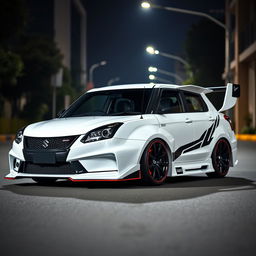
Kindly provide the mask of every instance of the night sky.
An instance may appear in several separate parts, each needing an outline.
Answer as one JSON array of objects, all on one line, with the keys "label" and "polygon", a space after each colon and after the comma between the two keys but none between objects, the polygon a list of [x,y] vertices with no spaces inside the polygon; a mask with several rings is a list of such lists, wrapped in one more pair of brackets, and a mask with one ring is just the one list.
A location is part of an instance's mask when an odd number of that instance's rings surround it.
[{"label": "night sky", "polygon": [[[88,68],[93,64],[105,59],[108,64],[95,70],[94,75],[94,80],[96,87],[102,86],[106,85],[109,79],[116,77],[120,77],[118,84],[133,83],[140,83],[149,82],[147,68],[151,65],[156,66],[174,73],[174,60],[154,55],[148,55],[145,51],[146,46],[152,45],[161,51],[181,56],[185,56],[184,47],[184,42],[187,32],[193,23],[196,23],[203,18],[190,15],[155,9],[145,10],[140,7],[141,0],[87,0],[86,4],[87,14],[87,54]],[[155,4],[205,12],[223,21],[225,0],[154,0]],[[200,37],[198,40],[200,44]]]}]

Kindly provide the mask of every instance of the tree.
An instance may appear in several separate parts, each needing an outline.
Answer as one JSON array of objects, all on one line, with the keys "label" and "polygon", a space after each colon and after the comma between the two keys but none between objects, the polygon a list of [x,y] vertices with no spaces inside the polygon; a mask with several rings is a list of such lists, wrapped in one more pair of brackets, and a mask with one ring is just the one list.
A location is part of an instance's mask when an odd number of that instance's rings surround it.
[{"label": "tree", "polygon": [[52,90],[51,85],[51,76],[57,73],[61,66],[62,58],[60,51],[53,40],[49,38],[40,36],[31,36],[22,38],[21,46],[18,52],[19,52],[22,57],[24,63],[24,67],[23,76],[18,79],[17,88],[17,94],[20,96],[25,94],[27,102],[24,109],[23,117],[31,119],[41,119],[48,110],[49,106],[51,102],[51,94]]},{"label": "tree", "polygon": [[192,78],[188,81],[185,83],[192,83],[200,85],[222,84],[223,82],[222,78],[222,74],[224,70],[224,48],[225,32],[222,28],[211,22],[207,20],[203,19],[199,23],[192,26],[187,35],[187,38],[185,42],[185,48],[188,64],[189,62],[189,67],[187,67],[187,71],[192,73]]}]

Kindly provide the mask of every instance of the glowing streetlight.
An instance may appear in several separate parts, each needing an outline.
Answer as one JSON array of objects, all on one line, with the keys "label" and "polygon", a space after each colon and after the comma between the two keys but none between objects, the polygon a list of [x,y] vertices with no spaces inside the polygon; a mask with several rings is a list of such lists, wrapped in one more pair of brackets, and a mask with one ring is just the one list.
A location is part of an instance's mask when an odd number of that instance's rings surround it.
[{"label": "glowing streetlight", "polygon": [[155,80],[156,76],[155,78],[155,75],[151,75],[153,74],[149,75],[149,79],[151,80]]},{"label": "glowing streetlight", "polygon": [[157,55],[158,54],[164,57],[171,58],[169,59],[174,59],[180,62],[184,65],[188,65],[187,66],[189,65],[187,61],[179,56],[178,56],[171,54],[163,52],[159,52],[161,51],[155,49],[154,47],[150,46],[149,45],[146,49],[146,51],[150,54],[154,55],[155,54]]},{"label": "glowing streetlight", "polygon": [[154,48],[155,47],[149,46],[146,48],[146,50],[148,53],[153,55],[154,54],[159,54],[159,51]]},{"label": "glowing streetlight", "polygon": [[149,2],[142,2],[141,5],[141,7],[145,9],[149,9],[151,6]]},{"label": "glowing streetlight", "polygon": [[150,66],[148,69],[149,72],[157,72],[157,68],[155,67]]},{"label": "glowing streetlight", "polygon": [[[143,2],[141,5],[142,8],[146,8],[147,9],[151,8],[160,9],[168,11],[182,13],[187,14],[204,17],[213,22],[224,29],[225,31],[226,43],[226,47],[225,66],[225,71],[226,81],[229,82],[231,78],[230,65],[230,40],[230,34],[231,36],[230,29],[230,23],[225,24],[210,15],[206,13],[192,10],[178,8],[166,6],[162,6],[147,2]],[[230,16],[229,12],[228,11],[228,16]]]},{"label": "glowing streetlight", "polygon": [[151,74],[150,76],[149,74],[149,78],[152,82],[152,80],[158,81],[164,83],[166,83],[170,84],[171,82],[169,80],[161,78]]},{"label": "glowing streetlight", "polygon": [[173,77],[174,78],[175,78],[177,82],[182,83],[184,79],[183,79],[178,75],[172,72],[170,72],[165,70],[150,66],[148,69],[148,71],[153,73],[154,71],[154,73],[157,72],[161,74],[162,74]]}]

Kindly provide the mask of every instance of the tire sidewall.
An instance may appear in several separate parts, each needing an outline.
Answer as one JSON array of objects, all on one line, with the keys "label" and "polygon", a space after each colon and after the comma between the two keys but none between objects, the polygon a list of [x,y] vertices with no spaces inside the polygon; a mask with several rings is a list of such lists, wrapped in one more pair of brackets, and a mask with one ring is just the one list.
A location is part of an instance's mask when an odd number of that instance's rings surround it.
[{"label": "tire sidewall", "polygon": [[[159,139],[154,139],[148,144],[144,151],[141,159],[141,163],[142,179],[146,184],[156,185],[160,185],[164,183],[166,181],[168,173],[169,173],[171,160],[171,154],[170,150],[168,146],[163,140]],[[154,143],[161,143],[161,144],[165,149],[167,153],[168,159],[168,169],[167,169],[164,177],[160,180],[154,180],[150,174],[148,172],[148,156],[149,158],[148,153],[149,149],[151,148]]]}]

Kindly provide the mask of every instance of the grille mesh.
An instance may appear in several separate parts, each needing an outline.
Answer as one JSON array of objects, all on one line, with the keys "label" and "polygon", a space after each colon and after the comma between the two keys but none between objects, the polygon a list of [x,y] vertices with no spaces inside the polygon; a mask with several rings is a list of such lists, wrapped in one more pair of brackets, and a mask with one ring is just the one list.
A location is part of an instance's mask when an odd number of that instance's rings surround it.
[{"label": "grille mesh", "polygon": [[64,163],[52,165],[48,164],[34,164],[29,162],[25,164],[22,171],[20,171],[24,173],[35,174],[74,174],[85,173],[87,172],[81,164],[77,161],[69,163]]},{"label": "grille mesh", "polygon": [[66,149],[70,147],[77,137],[78,136],[74,136],[56,137],[31,137],[25,136],[24,139],[24,145],[26,149],[37,150],[56,149]]}]

